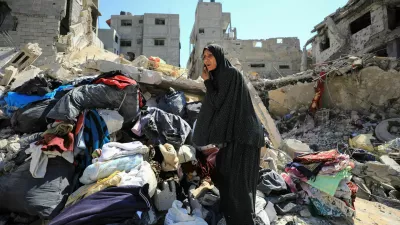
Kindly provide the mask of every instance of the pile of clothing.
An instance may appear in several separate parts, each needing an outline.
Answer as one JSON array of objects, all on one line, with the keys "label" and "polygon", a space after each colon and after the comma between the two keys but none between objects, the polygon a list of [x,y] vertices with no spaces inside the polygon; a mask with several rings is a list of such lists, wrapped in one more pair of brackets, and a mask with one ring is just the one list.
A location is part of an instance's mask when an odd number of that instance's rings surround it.
[{"label": "pile of clothing", "polygon": [[292,193],[297,193],[303,203],[311,206],[312,211],[321,216],[338,217],[352,218],[355,214],[355,208],[354,203],[358,189],[357,185],[351,182],[351,171],[354,167],[354,164],[347,154],[342,154],[337,150],[324,151],[305,154],[295,157],[292,162],[287,164],[285,170],[281,175],[285,181]]},{"label": "pile of clothing", "polygon": [[[151,100],[142,93],[139,83],[119,71],[112,71],[95,77],[90,77],[66,83],[57,82],[45,77],[37,77],[6,93],[0,100],[0,108],[4,111],[11,128],[9,138],[3,141],[5,145],[0,147],[1,152],[11,150],[5,154],[5,166],[0,167],[0,199],[11,203],[0,205],[0,220],[12,223],[20,222],[21,217],[25,217],[25,223],[30,223],[37,219],[46,220],[53,224],[155,224],[161,215],[165,215],[165,224],[171,225],[183,222],[187,224],[217,224],[223,217],[219,209],[219,191],[213,183],[216,156],[219,150],[217,146],[192,146],[191,139],[194,125],[202,103],[188,100],[183,92],[171,88],[156,98],[155,104],[151,104]],[[17,137],[23,133],[27,133],[22,137],[12,139],[14,133]]]}]

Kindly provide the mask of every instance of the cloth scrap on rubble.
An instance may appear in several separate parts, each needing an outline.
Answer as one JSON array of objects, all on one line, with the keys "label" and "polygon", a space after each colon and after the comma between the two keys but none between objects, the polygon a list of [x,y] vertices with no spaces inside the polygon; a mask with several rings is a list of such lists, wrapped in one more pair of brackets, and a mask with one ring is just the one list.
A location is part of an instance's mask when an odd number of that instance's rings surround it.
[{"label": "cloth scrap on rubble", "polygon": [[68,85],[64,85],[66,86],[61,86],[50,92],[42,96],[29,95],[21,94],[14,92],[8,92],[6,97],[4,97],[4,101],[1,105],[5,104],[5,111],[6,115],[11,116],[12,116],[13,112],[17,110],[26,106],[31,103],[47,99],[53,99],[55,96],[57,92],[69,89],[70,89],[74,86]]},{"label": "cloth scrap on rubble", "polygon": [[120,222],[131,218],[138,211],[146,212],[151,208],[150,199],[148,193],[149,185],[146,184],[142,187],[129,186],[117,187],[112,187],[93,194],[72,206],[67,208],[51,221],[49,225],[74,225],[105,224]]},{"label": "cloth scrap on rubble", "polygon": [[313,207],[316,211],[318,215],[324,216],[339,217],[343,217],[351,218],[355,216],[355,210],[347,206],[345,202],[337,198],[324,193],[317,189],[305,183],[301,183],[302,189],[306,191],[309,197],[311,203]]},{"label": "cloth scrap on rubble", "polygon": [[334,196],[337,189],[341,180],[351,177],[351,174],[350,169],[346,169],[339,172],[335,175],[317,175],[315,181],[310,180],[306,182],[316,188],[330,195],[330,196]]},{"label": "cloth scrap on rubble", "polygon": [[68,122],[54,122],[53,124],[49,124],[48,127],[48,129],[41,135],[43,136],[46,134],[51,134],[59,136],[63,136],[68,134],[73,131],[74,125]]},{"label": "cloth scrap on rubble", "polygon": [[122,157],[138,154],[144,155],[148,153],[149,153],[149,148],[138,141],[134,141],[136,142],[125,143],[111,142],[104,144],[100,152],[101,152],[100,156],[97,158],[93,158],[93,163],[98,162],[103,162]]},{"label": "cloth scrap on rubble", "polygon": [[340,154],[336,149],[333,149],[333,150],[317,152],[313,153],[309,153],[298,156],[293,159],[293,163],[294,162],[305,164],[308,164],[326,162],[331,161],[336,159]]},{"label": "cloth scrap on rubble", "polygon": [[121,75],[116,75],[116,76],[105,78],[96,79],[93,83],[96,84],[102,83],[111,86],[115,86],[119,89],[123,89],[130,85],[137,85],[137,82],[125,76]]},{"label": "cloth scrap on rubble", "polygon": [[178,147],[184,144],[187,138],[190,133],[191,129],[190,125],[180,117],[173,114],[167,113],[159,109],[151,107],[148,107],[147,111],[143,112],[141,119],[142,132],[150,139],[156,144],[163,144],[168,143]]},{"label": "cloth scrap on rubble", "polygon": [[285,172],[292,174],[301,179],[304,181],[311,179],[315,179],[316,175],[317,176],[323,165],[323,163],[319,163],[311,172],[305,165],[299,163],[293,162],[289,163],[288,163],[285,168]]},{"label": "cloth scrap on rubble", "polygon": [[36,145],[35,143],[31,143],[29,148],[25,150],[25,153],[29,155],[30,153],[31,157],[30,166],[29,170],[34,178],[44,178],[47,170],[47,166],[49,158],[54,158],[58,156],[62,157],[66,160],[71,163],[73,163],[74,159],[74,157],[72,151],[65,151],[61,153],[62,152],[56,151],[43,151],[41,145]]},{"label": "cloth scrap on rubble", "polygon": [[122,90],[114,87],[103,84],[91,84],[78,87],[75,88],[62,97],[48,114],[47,117],[52,119],[64,121],[74,121],[84,109],[118,109],[118,112],[124,117],[124,121],[131,121],[136,118],[139,110],[138,99],[138,85],[130,85]]},{"label": "cloth scrap on rubble", "polygon": [[132,169],[131,171],[127,172],[121,172],[120,175],[122,178],[118,185],[119,186],[144,186],[145,184],[149,184],[149,196],[152,197],[155,193],[157,186],[157,179],[150,164],[148,162],[144,161],[139,165],[139,166]]},{"label": "cloth scrap on rubble", "polygon": [[198,168],[197,172],[202,179],[209,177],[211,178],[215,175],[216,159],[219,149],[217,148],[212,148],[205,150],[198,153]]},{"label": "cloth scrap on rubble", "polygon": [[164,158],[163,162],[161,163],[162,169],[163,171],[167,172],[171,171],[175,171],[178,169],[179,165],[179,159],[177,155],[177,153],[175,149],[172,145],[167,143],[168,144],[160,145],[159,144],[159,148]]},{"label": "cloth scrap on rubble", "polygon": [[84,171],[82,175],[79,179],[80,182],[84,184],[90,184],[95,182],[100,179],[106,178],[107,177],[116,171],[129,171],[139,165],[143,162],[143,156],[139,154],[135,154],[137,155],[128,156],[104,162],[97,162],[88,166]]},{"label": "cloth scrap on rubble", "polygon": [[20,94],[29,95],[33,95],[42,96],[48,93],[62,85],[62,83],[58,81],[50,79],[47,79],[43,77],[34,77],[21,85],[21,86],[15,88],[15,89],[12,91]]},{"label": "cloth scrap on rubble", "polygon": [[272,170],[268,169],[264,169],[259,171],[259,181],[257,186],[257,190],[259,190],[268,196],[272,191],[277,192],[287,190],[287,187],[284,179],[276,172]]},{"label": "cloth scrap on rubble", "polygon": [[85,161],[84,163],[85,167],[89,166],[92,162],[92,155],[93,151],[97,149],[102,149],[103,145],[110,142],[110,137],[107,126],[105,122],[96,110],[90,110],[85,113],[83,136],[86,147],[84,151],[85,155]]},{"label": "cloth scrap on rubble", "polygon": [[60,137],[56,135],[50,134],[46,134],[44,135],[42,140],[39,141],[35,144],[42,145],[43,145],[41,149],[44,151],[57,151],[61,152],[66,151],[73,151],[74,143],[74,137],[73,133],[68,133],[68,134],[62,137]]}]

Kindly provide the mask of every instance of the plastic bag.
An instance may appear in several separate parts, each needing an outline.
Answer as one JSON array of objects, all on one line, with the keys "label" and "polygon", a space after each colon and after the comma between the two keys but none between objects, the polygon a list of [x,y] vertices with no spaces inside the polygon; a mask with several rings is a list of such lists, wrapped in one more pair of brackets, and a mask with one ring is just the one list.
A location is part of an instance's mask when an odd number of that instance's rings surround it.
[{"label": "plastic bag", "polygon": [[205,221],[201,218],[195,215],[195,216],[188,215],[188,214],[187,210],[182,208],[183,203],[177,200],[173,202],[172,208],[169,209],[167,214],[165,218],[164,225],[207,225],[207,222]]},{"label": "plastic bag", "polygon": [[117,111],[111,110],[110,110],[101,109],[97,110],[100,116],[102,117],[106,124],[108,129],[108,132],[111,134],[118,131],[122,128],[124,120],[124,119]]},{"label": "plastic bag", "polygon": [[374,151],[374,147],[371,142],[372,138],[373,139],[375,138],[371,135],[373,134],[362,134],[350,139],[349,140],[349,144],[351,147],[366,150],[372,152]]},{"label": "plastic bag", "polygon": [[168,113],[171,113],[182,117],[185,114],[186,100],[184,93],[180,91],[177,91],[171,90],[171,93],[168,93],[162,96],[158,99],[158,103],[157,107],[162,110]]}]

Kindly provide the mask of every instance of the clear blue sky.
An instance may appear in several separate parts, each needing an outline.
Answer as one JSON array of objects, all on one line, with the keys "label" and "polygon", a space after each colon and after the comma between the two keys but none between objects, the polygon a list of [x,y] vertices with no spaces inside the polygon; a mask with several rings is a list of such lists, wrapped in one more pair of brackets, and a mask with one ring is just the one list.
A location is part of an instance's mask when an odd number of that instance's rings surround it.
[{"label": "clear blue sky", "polygon": [[[263,39],[277,37],[299,37],[302,46],[312,36],[311,31],[315,25],[322,21],[327,16],[346,4],[348,0],[219,0],[215,0],[222,3],[223,12],[231,12],[232,26],[237,28],[238,32],[238,39]],[[171,13],[180,15],[180,29],[181,33],[180,40],[182,45],[181,52],[181,66],[185,67],[189,56],[189,39],[195,18],[195,9],[199,0],[100,0],[100,10],[103,16],[100,17],[100,28],[109,28],[105,21],[113,15],[117,15],[122,11],[130,12],[135,15],[142,15],[145,13]],[[210,0],[204,0],[205,3]]]}]

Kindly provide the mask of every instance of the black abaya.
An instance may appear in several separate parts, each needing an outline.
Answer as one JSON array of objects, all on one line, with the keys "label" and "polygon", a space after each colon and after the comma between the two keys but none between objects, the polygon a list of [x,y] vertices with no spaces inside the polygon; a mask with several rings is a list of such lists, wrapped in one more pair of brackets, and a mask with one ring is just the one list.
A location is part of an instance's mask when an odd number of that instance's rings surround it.
[{"label": "black abaya", "polygon": [[215,183],[220,190],[221,198],[221,209],[226,219],[227,225],[254,225],[253,221],[255,209],[255,198],[258,175],[260,153],[260,149],[264,144],[263,131],[262,126],[255,113],[249,92],[241,73],[231,65],[229,61],[225,58],[224,53],[221,47],[217,45],[210,45],[206,47],[213,55],[216,59],[217,64],[217,68],[211,72],[211,78],[204,82],[207,89],[206,95],[195,126],[193,137],[193,142],[198,146],[205,146],[209,144],[223,144],[227,147],[222,148],[217,155],[216,169],[217,171]]}]

